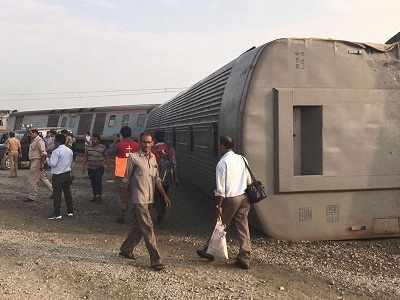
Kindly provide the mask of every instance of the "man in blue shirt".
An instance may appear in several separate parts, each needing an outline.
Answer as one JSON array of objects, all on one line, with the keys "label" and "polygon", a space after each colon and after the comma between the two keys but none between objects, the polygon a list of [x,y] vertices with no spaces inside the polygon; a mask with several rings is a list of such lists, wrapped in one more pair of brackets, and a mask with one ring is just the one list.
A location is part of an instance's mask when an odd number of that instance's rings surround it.
[{"label": "man in blue shirt", "polygon": [[73,209],[73,205],[71,191],[72,178],[71,175],[71,168],[73,160],[73,151],[65,145],[66,137],[60,133],[55,136],[55,148],[50,157],[47,161],[48,165],[51,167],[52,179],[54,190],[54,213],[47,219],[54,220],[58,220],[62,218],[61,211],[61,198],[63,192],[66,203],[67,209],[67,216],[72,218],[74,214]]}]

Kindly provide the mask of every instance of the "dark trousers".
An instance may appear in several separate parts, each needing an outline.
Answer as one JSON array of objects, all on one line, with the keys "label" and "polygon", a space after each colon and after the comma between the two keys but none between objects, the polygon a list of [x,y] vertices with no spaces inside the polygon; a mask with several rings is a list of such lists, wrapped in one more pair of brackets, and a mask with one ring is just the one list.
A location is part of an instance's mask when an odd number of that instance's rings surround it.
[{"label": "dark trousers", "polygon": [[120,247],[120,251],[124,254],[129,256],[133,255],[134,249],[139,243],[143,237],[147,249],[149,253],[151,265],[156,265],[161,263],[161,259],[159,251],[157,247],[156,237],[154,231],[152,220],[148,204],[135,204],[133,209],[135,217],[133,227],[127,238]]},{"label": "dark trousers", "polygon": [[65,172],[67,173],[58,174],[54,174],[52,177],[52,184],[54,188],[54,214],[56,215],[60,215],[61,213],[61,200],[62,194],[63,192],[64,196],[67,208],[67,212],[69,213],[73,213],[73,205],[71,191],[71,187],[72,181],[71,176],[71,172]]},{"label": "dark trousers", "polygon": [[93,191],[93,195],[102,195],[102,179],[104,172],[104,167],[99,167],[101,168],[92,169],[88,169],[88,175],[90,179],[91,183],[92,191]]}]

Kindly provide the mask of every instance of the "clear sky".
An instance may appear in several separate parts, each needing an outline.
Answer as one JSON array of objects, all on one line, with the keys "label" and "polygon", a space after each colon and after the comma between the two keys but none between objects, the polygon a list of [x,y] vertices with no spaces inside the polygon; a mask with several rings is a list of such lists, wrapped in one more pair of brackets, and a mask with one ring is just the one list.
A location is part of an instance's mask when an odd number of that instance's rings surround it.
[{"label": "clear sky", "polygon": [[269,1],[265,0],[153,0],[149,1],[125,0],[0,0],[0,109],[12,109],[25,110],[150,103],[161,103],[170,99],[178,90],[166,90],[172,93],[160,93],[159,89],[188,87],[250,48],[280,37],[315,37],[344,39],[358,41],[383,43],[400,30],[400,0],[298,0]]}]

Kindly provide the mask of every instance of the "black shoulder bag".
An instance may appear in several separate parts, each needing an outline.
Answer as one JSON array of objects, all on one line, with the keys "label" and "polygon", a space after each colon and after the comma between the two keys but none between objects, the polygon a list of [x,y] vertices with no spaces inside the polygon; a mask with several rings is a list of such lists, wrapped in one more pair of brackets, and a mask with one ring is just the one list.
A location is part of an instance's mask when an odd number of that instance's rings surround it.
[{"label": "black shoulder bag", "polygon": [[267,195],[264,187],[262,183],[256,179],[249,166],[245,158],[243,156],[242,158],[243,160],[246,166],[246,167],[250,174],[252,182],[248,185],[247,186],[246,193],[248,197],[250,204],[254,204],[259,202],[267,198]]}]

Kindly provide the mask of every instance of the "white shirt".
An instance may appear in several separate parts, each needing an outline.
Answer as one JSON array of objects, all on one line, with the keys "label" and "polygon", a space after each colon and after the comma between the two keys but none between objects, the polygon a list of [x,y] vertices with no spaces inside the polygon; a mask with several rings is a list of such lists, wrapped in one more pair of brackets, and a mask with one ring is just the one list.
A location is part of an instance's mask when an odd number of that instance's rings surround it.
[{"label": "white shirt", "polygon": [[71,171],[71,168],[73,160],[73,154],[72,150],[64,145],[59,145],[52,153],[50,158],[51,159],[47,158],[47,162],[48,164],[51,168],[51,174],[60,174],[65,173]]},{"label": "white shirt", "polygon": [[251,183],[251,178],[244,161],[242,156],[234,153],[232,150],[224,154],[218,163],[216,169],[216,188],[215,195],[225,197],[234,197],[239,196],[244,194],[247,187],[247,185]]},{"label": "white shirt", "polygon": [[86,146],[90,146],[91,144],[91,136],[90,135],[86,135],[85,138],[85,144]]}]

